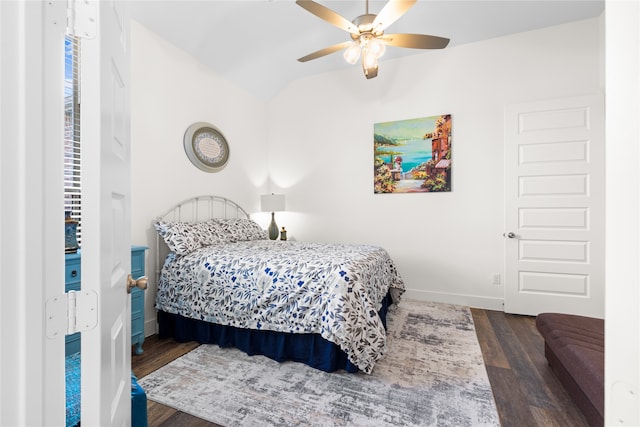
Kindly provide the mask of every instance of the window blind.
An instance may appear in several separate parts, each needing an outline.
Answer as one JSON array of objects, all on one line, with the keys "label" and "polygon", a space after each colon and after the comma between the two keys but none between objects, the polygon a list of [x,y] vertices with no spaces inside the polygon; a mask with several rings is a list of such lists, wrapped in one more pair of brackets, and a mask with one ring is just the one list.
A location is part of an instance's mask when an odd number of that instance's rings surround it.
[{"label": "window blind", "polygon": [[65,114],[64,133],[64,206],[65,212],[71,212],[71,218],[79,222],[77,236],[79,244],[81,243],[82,230],[81,211],[81,178],[82,164],[81,159],[79,87],[80,71],[79,63],[80,39],[74,36],[66,35],[65,40],[65,70],[64,93]]}]

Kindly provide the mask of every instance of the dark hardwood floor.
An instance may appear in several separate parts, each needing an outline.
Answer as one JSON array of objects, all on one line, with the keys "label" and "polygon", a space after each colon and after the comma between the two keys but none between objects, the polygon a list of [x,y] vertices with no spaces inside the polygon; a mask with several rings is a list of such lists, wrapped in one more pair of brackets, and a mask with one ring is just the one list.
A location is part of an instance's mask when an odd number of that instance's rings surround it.
[{"label": "dark hardwood floor", "polygon": [[471,308],[477,334],[502,425],[506,427],[517,426],[573,426],[577,427],[588,426],[587,421],[571,399],[550,369],[544,355],[544,342],[535,326],[535,317],[506,314],[502,312],[477,309]]},{"label": "dark hardwood floor", "polygon": [[[543,339],[536,330],[534,317],[506,314],[502,312],[477,309],[471,309],[477,334],[502,425],[506,427],[546,426],[579,427],[588,426],[587,422],[551,371],[545,359]],[[170,339],[159,340],[155,335],[145,339],[143,355],[132,355],[132,368],[138,379],[142,377],[197,347],[198,343],[177,343]],[[187,426],[192,427],[217,425],[148,400],[148,415],[149,427]]]}]

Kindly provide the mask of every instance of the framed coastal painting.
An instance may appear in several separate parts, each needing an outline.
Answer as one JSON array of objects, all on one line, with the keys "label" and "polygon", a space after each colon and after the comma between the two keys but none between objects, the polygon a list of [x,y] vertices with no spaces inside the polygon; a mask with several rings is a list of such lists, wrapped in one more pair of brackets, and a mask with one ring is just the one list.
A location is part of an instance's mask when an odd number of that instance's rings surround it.
[{"label": "framed coastal painting", "polygon": [[435,116],[374,124],[374,193],[408,193],[447,192],[451,191],[451,182],[452,160],[451,156],[452,138],[452,123],[450,114]]}]

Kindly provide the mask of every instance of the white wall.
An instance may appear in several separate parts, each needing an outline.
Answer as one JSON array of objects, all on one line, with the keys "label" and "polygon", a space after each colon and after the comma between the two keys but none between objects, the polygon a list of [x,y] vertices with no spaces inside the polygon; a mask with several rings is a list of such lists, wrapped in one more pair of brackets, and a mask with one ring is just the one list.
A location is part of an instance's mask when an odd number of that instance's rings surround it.
[{"label": "white wall", "polygon": [[[134,21],[131,26],[131,67],[132,89],[131,93],[132,175],[132,244],[154,247],[156,234],[152,227],[152,221],[179,201],[198,195],[213,194],[228,197],[239,203],[251,213],[259,210],[259,195],[268,191],[266,155],[267,151],[267,109],[263,102],[216,75],[189,56]],[[183,135],[189,125],[200,121],[209,122],[221,130],[230,145],[230,159],[225,169],[216,173],[206,173],[193,166],[186,156],[183,146]],[[147,253],[146,272],[151,282],[145,298],[146,314],[145,330],[147,335],[155,332],[155,279],[156,260],[152,249]]]},{"label": "white wall", "polygon": [[[491,284],[492,273],[503,273],[503,113],[505,104],[603,92],[603,40],[601,19],[591,19],[569,24],[416,55],[381,63],[378,78],[366,81],[360,67],[311,77],[293,82],[270,105],[269,165],[274,186],[286,194],[289,213],[280,214],[279,224],[287,226],[290,235],[300,240],[340,241],[377,244],[386,248],[396,262],[412,298],[451,302],[497,309],[502,309],[503,287]],[[453,191],[449,193],[373,194],[373,123],[451,113],[453,129]]]},{"label": "white wall", "polygon": [[606,204],[607,229],[606,244],[606,288],[605,359],[605,425],[640,425],[640,314],[638,308],[640,304],[640,147],[640,49],[640,3],[608,0],[606,6],[606,85],[607,89]]},{"label": "white wall", "polygon": [[[287,227],[291,239],[378,244],[386,248],[396,262],[412,298],[464,304],[502,310],[503,286],[490,284],[493,273],[503,274],[503,111],[506,104],[604,91],[603,39],[602,18],[578,22],[381,62],[378,78],[366,81],[359,66],[294,81],[266,106],[140,25],[132,24],[132,243],[152,246],[156,235],[151,226],[152,220],[176,202],[200,194],[219,194],[240,202],[266,229],[268,217],[259,212],[259,194],[273,190],[287,195],[287,212],[276,214],[278,225]],[[453,191],[449,193],[417,194],[374,194],[372,189],[373,167],[372,133],[375,122],[439,115],[453,114]],[[223,171],[209,175],[190,165],[181,141],[185,129],[194,121],[208,121],[221,128],[229,140],[232,149],[230,163]],[[153,306],[156,262],[151,252],[147,259],[147,271],[153,282],[146,296],[147,319],[146,332],[153,333],[155,324]]]}]

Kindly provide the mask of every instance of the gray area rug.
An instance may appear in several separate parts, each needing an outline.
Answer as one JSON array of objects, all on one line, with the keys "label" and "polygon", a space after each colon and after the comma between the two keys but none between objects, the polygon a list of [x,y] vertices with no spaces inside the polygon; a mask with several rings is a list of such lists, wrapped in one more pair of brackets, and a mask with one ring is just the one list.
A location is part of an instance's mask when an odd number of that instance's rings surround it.
[{"label": "gray area rug", "polygon": [[388,315],[388,351],[376,365],[372,374],[326,373],[296,362],[278,363],[262,356],[248,356],[237,349],[222,349],[215,345],[202,345],[176,360],[139,380],[149,399],[224,426],[459,426],[500,425],[495,403],[478,343],[470,310],[462,306],[405,300]]}]

